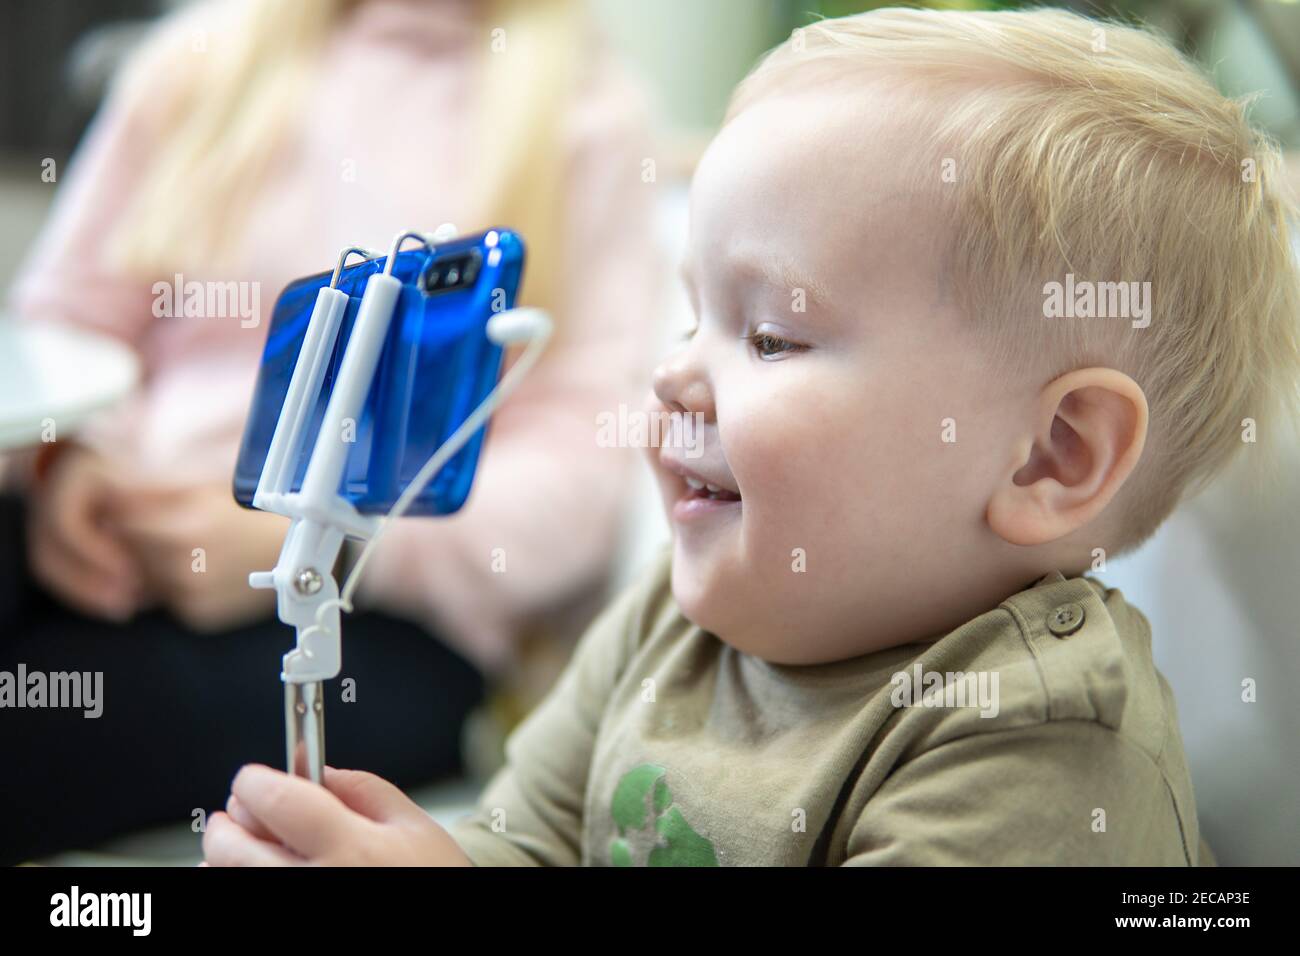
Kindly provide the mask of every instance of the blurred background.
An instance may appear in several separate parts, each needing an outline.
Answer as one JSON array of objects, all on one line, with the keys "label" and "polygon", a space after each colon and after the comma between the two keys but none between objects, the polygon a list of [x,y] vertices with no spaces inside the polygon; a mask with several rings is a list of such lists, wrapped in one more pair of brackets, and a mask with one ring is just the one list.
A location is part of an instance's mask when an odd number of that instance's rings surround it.
[{"label": "blurred background", "polygon": [[[1236,472],[1184,508],[1138,553],[1111,563],[1098,577],[1125,592],[1152,620],[1157,664],[1173,686],[1197,795],[1202,831],[1222,864],[1297,864],[1300,852],[1300,702],[1289,696],[1300,681],[1300,619],[1294,594],[1300,563],[1300,500],[1294,485],[1264,493],[1253,492],[1245,475]],[[663,260],[659,278],[663,303],[656,320],[653,349],[657,354],[690,320],[673,274],[685,236],[686,190],[695,162],[722,117],[729,92],[763,52],[815,17],[843,15],[883,4],[833,0],[589,0],[588,11],[629,76],[644,89],[651,109],[655,240]],[[182,0],[10,0],[0,41],[0,289],[5,298],[61,187],[41,177],[48,160],[63,170],[115,75],[157,18],[188,5]],[[1225,94],[1255,94],[1252,118],[1290,151],[1300,147],[1300,4],[1275,0],[1135,0],[1122,3],[1054,3],[1086,13],[1144,21],[1163,31],[1205,66]],[[624,583],[668,535],[649,477],[641,468],[633,496],[622,515],[616,557],[600,588],[605,594]],[[191,861],[198,851],[188,825],[62,853],[51,862]],[[466,804],[488,767],[423,793],[434,812],[452,813]],[[926,3],[935,7],[1005,8],[1019,3]],[[1243,702],[1243,680],[1257,684],[1257,701]],[[1290,476],[1300,456],[1286,450]]]}]

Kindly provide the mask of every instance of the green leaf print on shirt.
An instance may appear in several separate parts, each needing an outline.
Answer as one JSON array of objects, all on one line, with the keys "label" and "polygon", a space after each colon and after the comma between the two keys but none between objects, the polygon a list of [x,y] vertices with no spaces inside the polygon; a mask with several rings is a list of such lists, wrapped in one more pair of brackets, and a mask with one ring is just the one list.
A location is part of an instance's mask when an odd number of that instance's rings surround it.
[{"label": "green leaf print on shirt", "polygon": [[[666,768],[651,764],[642,764],[625,773],[616,787],[611,803],[611,814],[619,834],[610,843],[610,861],[613,866],[632,866],[637,864],[633,844],[652,844],[644,865],[652,866],[718,866],[718,861],[712,843],[694,831],[677,807],[672,806],[673,798],[666,782]],[[646,829],[652,821],[654,827]]]}]

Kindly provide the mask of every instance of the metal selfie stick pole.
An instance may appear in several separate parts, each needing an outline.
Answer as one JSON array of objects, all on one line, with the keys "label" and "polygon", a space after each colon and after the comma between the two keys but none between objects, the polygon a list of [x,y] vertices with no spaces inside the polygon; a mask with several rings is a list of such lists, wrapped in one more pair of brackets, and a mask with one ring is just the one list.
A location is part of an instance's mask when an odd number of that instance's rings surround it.
[{"label": "metal selfie stick pole", "polygon": [[[340,633],[337,584],[331,574],[346,532],[368,536],[376,522],[359,514],[336,493],[348,450],[342,434],[342,420],[357,413],[368,388],[396,298],[380,285],[380,297],[362,305],[309,460],[307,476],[299,493],[290,493],[304,428],[317,399],[327,364],[334,349],[349,296],[337,288],[341,271],[351,254],[374,255],[356,246],[342,251],[329,286],[319,291],[254,498],[255,507],[292,518],[275,570],[250,574],[250,587],[276,589],[278,617],[297,630],[297,647],[283,656],[281,677],[285,685],[286,746],[288,769],[322,782],[324,761],[324,718],[323,681],[335,677],[341,668]],[[317,613],[327,608],[324,628],[317,627]]]},{"label": "metal selfie stick pole", "polygon": [[[323,682],[337,676],[341,668],[340,610],[348,610],[357,577],[389,521],[402,515],[431,478],[480,429],[496,406],[513,390],[540,354],[552,330],[548,315],[538,310],[505,310],[490,319],[487,336],[501,346],[528,341],[528,351],[428,461],[382,521],[363,515],[337,493],[351,444],[343,438],[345,423],[358,421],[373,379],[402,284],[391,272],[403,241],[414,237],[432,249],[434,242],[455,234],[455,227],[443,226],[431,237],[408,231],[395,237],[383,272],[370,276],[310,456],[300,492],[290,492],[304,427],[314,408],[350,297],[336,288],[347,258],[356,253],[372,259],[374,254],[355,246],[342,251],[329,286],[319,291],[254,497],[254,507],[291,518],[291,524],[274,571],[250,573],[250,587],[276,589],[278,618],[296,628],[296,647],[283,656],[281,678],[285,685],[287,770],[322,783],[324,763],[324,715]],[[341,593],[332,571],[346,535],[369,540]]]}]

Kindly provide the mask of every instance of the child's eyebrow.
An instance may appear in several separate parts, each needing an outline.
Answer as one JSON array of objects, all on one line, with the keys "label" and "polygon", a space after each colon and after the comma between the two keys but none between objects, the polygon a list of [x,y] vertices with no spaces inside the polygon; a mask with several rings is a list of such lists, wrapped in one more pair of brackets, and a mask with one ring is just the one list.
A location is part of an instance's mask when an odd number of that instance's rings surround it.
[{"label": "child's eyebrow", "polygon": [[743,261],[737,263],[738,271],[751,276],[775,289],[783,291],[792,297],[796,290],[802,290],[807,304],[820,310],[829,310],[830,296],[825,285],[815,276],[805,272],[791,261],[777,257],[767,257],[755,262]]},{"label": "child's eyebrow", "polygon": [[[746,260],[735,263],[737,271],[773,288],[793,295],[795,290],[803,290],[808,304],[822,310],[829,309],[830,296],[824,284],[817,278],[801,271],[791,262],[778,258],[768,258],[754,262]],[[688,259],[682,259],[678,269],[678,275],[692,301],[696,294],[695,278]]]}]

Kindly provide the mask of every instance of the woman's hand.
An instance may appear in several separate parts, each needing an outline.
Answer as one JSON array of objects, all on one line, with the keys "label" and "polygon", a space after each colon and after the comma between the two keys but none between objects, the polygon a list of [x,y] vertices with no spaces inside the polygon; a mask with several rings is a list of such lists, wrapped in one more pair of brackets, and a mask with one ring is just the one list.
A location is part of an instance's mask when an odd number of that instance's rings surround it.
[{"label": "woman's hand", "polygon": [[122,505],[118,517],[124,538],[142,567],[150,596],[194,630],[209,632],[228,629],[274,613],[275,595],[271,591],[251,589],[248,582],[249,572],[271,570],[276,564],[287,529],[287,518],[242,508],[234,501],[228,483],[175,488],[139,488]]},{"label": "woman's hand", "polygon": [[109,462],[88,449],[72,446],[56,456],[47,475],[31,491],[28,533],[28,562],[34,576],[44,587],[77,611],[96,617],[124,620],[135,614],[144,599],[144,581],[139,563],[114,526],[115,515],[126,492]]},{"label": "woman's hand", "polygon": [[350,866],[468,866],[473,865],[448,832],[390,782],[366,772],[325,768],[324,787],[262,765],[249,764],[236,775],[225,813],[214,813],[208,820],[203,840],[205,862],[212,866],[286,866],[309,865]]}]

